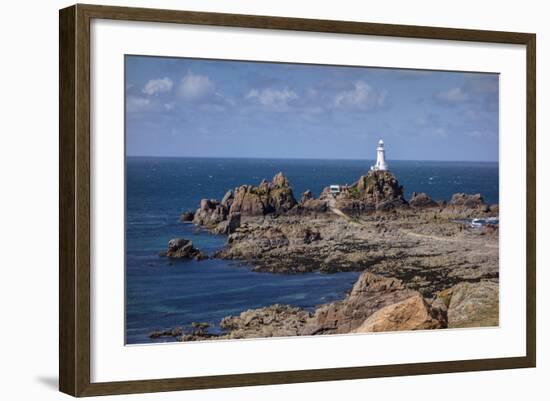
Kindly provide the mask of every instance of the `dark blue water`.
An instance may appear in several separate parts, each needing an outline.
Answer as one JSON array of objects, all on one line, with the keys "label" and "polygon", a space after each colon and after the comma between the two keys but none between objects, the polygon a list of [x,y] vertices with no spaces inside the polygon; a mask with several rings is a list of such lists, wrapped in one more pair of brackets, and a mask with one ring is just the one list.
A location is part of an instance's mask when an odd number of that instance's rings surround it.
[{"label": "dark blue water", "polygon": [[[221,198],[227,190],[243,184],[257,184],[264,178],[269,179],[281,170],[290,180],[297,198],[308,188],[318,195],[325,186],[332,184],[351,184],[361,175],[366,173],[374,161],[230,159],[168,158],[138,158],[128,157],[127,162],[126,300],[126,342],[130,344],[151,342],[147,335],[151,331],[179,326],[186,328],[194,321],[208,322],[213,325],[213,332],[223,316],[238,314],[245,310],[280,303],[289,304],[312,309],[319,304],[342,298],[356,280],[358,273],[279,275],[252,272],[248,267],[221,260],[191,261],[170,261],[158,256],[159,251],[164,250],[169,239],[176,237],[190,238],[198,248],[207,253],[211,253],[223,246],[226,238],[209,234],[188,224],[179,223],[179,216],[183,211],[196,209],[201,198]],[[454,192],[481,193],[488,203],[498,203],[498,163],[390,161],[390,168],[404,187],[408,199],[413,191],[427,193],[435,199],[449,199]]]}]

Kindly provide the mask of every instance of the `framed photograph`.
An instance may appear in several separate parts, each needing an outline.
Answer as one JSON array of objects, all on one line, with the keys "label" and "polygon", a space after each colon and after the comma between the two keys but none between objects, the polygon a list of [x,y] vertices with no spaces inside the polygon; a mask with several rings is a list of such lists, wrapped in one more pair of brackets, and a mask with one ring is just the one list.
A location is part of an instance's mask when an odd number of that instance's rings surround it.
[{"label": "framed photograph", "polygon": [[149,392],[534,367],[536,362],[535,265],[535,34],[86,5],[76,5],[60,11],[60,391],[76,396]]}]

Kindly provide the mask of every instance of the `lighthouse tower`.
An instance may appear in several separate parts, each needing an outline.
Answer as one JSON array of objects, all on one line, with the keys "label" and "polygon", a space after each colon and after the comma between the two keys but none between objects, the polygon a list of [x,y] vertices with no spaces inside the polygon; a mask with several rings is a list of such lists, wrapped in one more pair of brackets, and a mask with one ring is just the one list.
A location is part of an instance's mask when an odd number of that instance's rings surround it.
[{"label": "lighthouse tower", "polygon": [[388,170],[388,166],[385,160],[385,154],[384,143],[382,139],[380,139],[378,143],[377,152],[377,157],[376,164],[370,168],[372,169],[370,170],[379,170],[384,171]]}]

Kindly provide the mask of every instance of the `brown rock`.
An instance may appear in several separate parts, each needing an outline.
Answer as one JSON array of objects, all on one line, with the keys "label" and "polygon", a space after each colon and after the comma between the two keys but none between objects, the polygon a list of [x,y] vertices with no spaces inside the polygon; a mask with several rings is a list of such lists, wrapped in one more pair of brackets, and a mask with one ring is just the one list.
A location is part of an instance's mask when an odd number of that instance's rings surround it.
[{"label": "brown rock", "polygon": [[234,191],[228,190],[222,199],[221,204],[227,208],[229,210],[234,199],[233,192]]},{"label": "brown rock", "polygon": [[357,182],[350,186],[341,186],[341,192],[337,194],[332,194],[329,188],[325,188],[320,197],[321,200],[334,200],[334,206],[343,211],[350,214],[358,214],[371,212],[377,210],[386,211],[409,206],[403,195],[403,188],[398,182],[395,176],[390,171],[369,171],[368,174],[360,177]]},{"label": "brown rock", "polygon": [[499,326],[499,284],[491,281],[481,281],[476,283],[463,282],[439,293],[437,297],[441,298],[448,307],[448,327],[453,328]]},{"label": "brown rock", "polygon": [[312,199],[313,199],[313,195],[311,191],[309,190],[307,190],[302,194],[300,203],[303,205],[303,204]]},{"label": "brown rock", "polygon": [[189,211],[182,213],[182,215],[180,217],[180,221],[185,222],[191,222],[194,218],[194,212],[190,211]]},{"label": "brown rock", "polygon": [[284,176],[282,172],[279,172],[273,177],[271,185],[274,188],[278,188],[289,187],[290,185],[288,179]]},{"label": "brown rock", "polygon": [[324,305],[317,309],[312,319],[304,329],[302,334],[307,335],[320,334],[347,333],[357,328],[372,314],[383,307],[397,303],[418,294],[418,292],[406,288],[401,281],[394,278],[388,278],[364,271],[354,285],[349,295],[343,300]]},{"label": "brown rock", "polygon": [[413,192],[412,195],[411,199],[409,201],[409,205],[415,208],[435,207],[439,206],[437,202],[436,202],[430,197],[425,193],[419,193]]},{"label": "brown rock", "polygon": [[223,221],[218,224],[215,229],[212,229],[213,233],[220,234],[229,234],[233,233],[240,227],[241,221],[241,213],[231,213],[226,220]]},{"label": "brown rock", "polygon": [[460,206],[468,208],[476,208],[480,207],[485,206],[485,203],[481,195],[482,194],[477,194],[471,195],[463,193],[454,193],[449,203],[450,206]]},{"label": "brown rock", "polygon": [[240,213],[244,216],[260,216],[272,213],[283,213],[293,208],[297,204],[287,178],[282,173],[278,173],[273,179],[271,183],[263,180],[257,188],[249,185],[242,186],[236,189],[235,196],[230,208],[230,213]]},{"label": "brown rock", "polygon": [[383,332],[392,331],[437,329],[446,327],[446,322],[441,315],[433,310],[420,294],[415,295],[400,302],[386,306],[368,317],[359,327],[352,331],[352,333]]},{"label": "brown rock", "polygon": [[265,337],[288,336],[296,336],[310,317],[310,313],[300,308],[284,305],[276,304],[263,308],[251,310],[243,312],[238,316],[232,316],[226,317],[220,322],[220,327],[229,332],[224,338],[246,338]]},{"label": "brown rock", "polygon": [[176,238],[169,241],[167,251],[161,253],[160,256],[178,259],[191,259],[202,260],[208,257],[200,251],[194,247],[192,241],[182,238]]},{"label": "brown rock", "polygon": [[197,225],[200,225],[211,228],[214,227],[224,220],[225,220],[228,214],[228,209],[218,201],[213,199],[202,199],[199,208],[195,213],[192,222]]}]

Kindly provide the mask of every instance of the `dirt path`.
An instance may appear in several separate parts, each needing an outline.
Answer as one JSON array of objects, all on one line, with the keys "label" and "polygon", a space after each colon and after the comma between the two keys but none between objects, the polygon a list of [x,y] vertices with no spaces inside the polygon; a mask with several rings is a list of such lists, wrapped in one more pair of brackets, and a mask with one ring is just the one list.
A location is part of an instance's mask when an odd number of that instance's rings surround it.
[{"label": "dirt path", "polygon": [[[399,231],[403,233],[417,238],[428,239],[437,241],[452,242],[467,244],[473,246],[478,246],[480,242],[474,241],[467,241],[461,238],[451,238],[441,237],[433,235],[422,234],[413,232],[409,230],[399,229]],[[490,244],[486,243],[483,245],[489,248],[498,249],[499,247],[498,245]]]},{"label": "dirt path", "polygon": [[[462,238],[449,238],[432,235],[416,233],[412,231],[400,228],[399,231],[404,234],[417,238],[424,239],[447,242],[460,243],[467,245],[474,246],[479,246],[479,242],[475,241],[466,241]],[[360,225],[365,225],[365,224],[351,217],[339,209],[334,206],[335,201],[329,201],[328,205],[331,212],[343,218],[350,223]],[[489,248],[496,249],[500,248],[497,243],[497,245],[485,243],[484,246]]]}]

